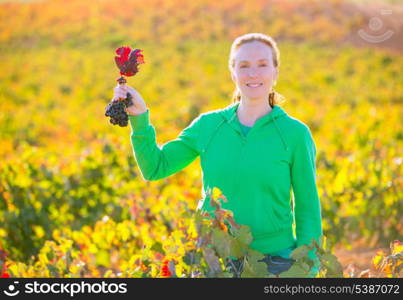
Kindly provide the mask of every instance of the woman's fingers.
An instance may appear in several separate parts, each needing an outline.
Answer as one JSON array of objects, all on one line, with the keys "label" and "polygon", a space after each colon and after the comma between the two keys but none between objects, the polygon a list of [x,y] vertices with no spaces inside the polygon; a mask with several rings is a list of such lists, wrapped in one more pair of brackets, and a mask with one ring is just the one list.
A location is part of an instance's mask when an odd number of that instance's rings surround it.
[{"label": "woman's fingers", "polygon": [[118,85],[117,88],[125,91],[133,91],[135,90],[131,87],[125,84],[123,85]]},{"label": "woman's fingers", "polygon": [[119,97],[121,97],[126,98],[128,90],[125,88],[119,86],[114,88],[114,96]]},{"label": "woman's fingers", "polygon": [[121,93],[126,92],[126,89],[120,87],[116,87],[114,90],[115,93]]},{"label": "woman's fingers", "polygon": [[133,104],[128,107],[125,107],[124,110],[128,115],[137,115],[141,110],[141,112],[145,110],[146,108],[144,101],[139,93],[133,88],[129,86],[125,85],[121,84],[123,85],[119,85],[114,88],[114,96],[113,100],[118,100],[119,98],[124,99],[127,97],[127,93],[130,93],[133,99],[132,100]]},{"label": "woman's fingers", "polygon": [[115,88],[114,90],[119,90],[127,92],[132,91],[130,92],[135,92],[137,91],[133,88],[125,84],[118,84]]},{"label": "woman's fingers", "polygon": [[137,92],[134,88],[128,87],[127,86],[127,91],[129,91],[133,93],[133,94],[137,94]]},{"label": "woman's fingers", "polygon": [[126,93],[118,93],[120,92],[114,94],[114,99],[125,98],[126,98],[127,94],[126,96]]},{"label": "woman's fingers", "polygon": [[127,90],[127,86],[123,84],[119,84],[113,89],[116,90]]},{"label": "woman's fingers", "polygon": [[119,86],[114,88],[114,93],[117,95],[119,95],[125,98],[126,98],[127,94],[127,93],[131,91],[127,86]]},{"label": "woman's fingers", "polygon": [[124,95],[125,98],[128,92],[135,96],[136,94],[137,96],[137,91],[133,88],[129,86],[125,85],[120,85],[116,87],[114,89],[116,93],[123,93]]}]

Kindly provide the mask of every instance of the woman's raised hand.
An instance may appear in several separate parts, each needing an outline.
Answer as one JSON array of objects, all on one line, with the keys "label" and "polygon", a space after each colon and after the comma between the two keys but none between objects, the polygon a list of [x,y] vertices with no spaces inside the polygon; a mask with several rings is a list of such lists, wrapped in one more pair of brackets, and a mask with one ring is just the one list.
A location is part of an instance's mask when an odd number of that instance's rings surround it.
[{"label": "woman's raised hand", "polygon": [[145,102],[139,92],[129,86],[128,86],[124,83],[122,83],[117,85],[114,89],[114,95],[112,101],[116,99],[122,98],[126,98],[127,97],[127,93],[131,93],[133,105],[128,106],[130,107],[125,108],[126,113],[129,115],[138,115],[143,113],[147,111],[148,107],[147,109]]}]

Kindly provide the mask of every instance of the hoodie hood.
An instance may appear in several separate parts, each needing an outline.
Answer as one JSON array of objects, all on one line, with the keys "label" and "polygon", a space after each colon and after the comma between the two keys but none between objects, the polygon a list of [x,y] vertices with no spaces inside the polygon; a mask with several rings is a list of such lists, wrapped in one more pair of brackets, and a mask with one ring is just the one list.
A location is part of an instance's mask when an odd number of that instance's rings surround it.
[{"label": "hoodie hood", "polygon": [[[279,105],[273,105],[272,111],[258,119],[253,126],[256,127],[260,127],[265,125],[271,122],[275,127],[282,141],[285,151],[288,151],[289,149],[282,132],[279,126],[276,121],[280,118],[288,116],[288,115]],[[227,123],[237,131],[241,133],[236,119],[237,115],[236,113],[239,106],[240,102],[237,102],[225,108],[220,111],[219,112],[223,120],[220,124],[216,129],[216,130],[225,122]]]}]

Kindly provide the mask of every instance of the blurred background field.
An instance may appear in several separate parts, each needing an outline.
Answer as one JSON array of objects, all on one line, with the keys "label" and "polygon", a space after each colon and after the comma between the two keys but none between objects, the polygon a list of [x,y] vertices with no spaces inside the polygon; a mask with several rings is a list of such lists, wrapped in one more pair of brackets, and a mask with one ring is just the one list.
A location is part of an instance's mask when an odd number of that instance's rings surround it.
[{"label": "blurred background field", "polygon": [[[201,171],[198,159],[184,170],[163,180],[148,182],[142,179],[130,146],[130,129],[110,125],[104,114],[105,107],[112,97],[118,74],[113,58],[117,47],[124,45],[142,49],[145,61],[137,75],[128,79],[128,84],[140,92],[150,108],[150,118],[157,131],[157,141],[160,145],[176,137],[198,114],[229,105],[234,87],[227,65],[230,47],[234,38],[248,32],[261,32],[276,38],[281,54],[280,76],[276,88],[286,99],[283,109],[310,126],[317,146],[317,182],[322,205],[324,233],[330,241],[347,274],[352,267],[361,270],[371,268],[373,257],[381,250],[387,251],[392,240],[402,240],[403,231],[402,202],[403,179],[402,175],[403,31],[403,4],[399,1],[347,1],[234,0],[228,1],[199,0],[189,1],[74,0],[54,1],[0,1],[0,259],[7,260],[10,275],[109,276],[136,265],[149,272],[139,261],[142,249],[160,241],[170,252],[168,236],[190,218],[201,196]],[[49,243],[56,243],[63,254],[70,249],[87,264],[49,272]],[[381,42],[370,41],[361,35],[363,31],[376,39],[389,31],[393,34]],[[159,256],[152,249],[150,259],[158,267]],[[45,267],[41,269],[31,267],[39,262]]]}]

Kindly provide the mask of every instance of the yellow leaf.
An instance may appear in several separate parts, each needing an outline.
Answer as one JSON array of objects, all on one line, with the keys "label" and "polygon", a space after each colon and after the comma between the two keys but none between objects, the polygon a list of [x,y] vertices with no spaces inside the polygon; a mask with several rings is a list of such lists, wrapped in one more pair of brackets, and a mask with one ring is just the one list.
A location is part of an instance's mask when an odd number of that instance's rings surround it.
[{"label": "yellow leaf", "polygon": [[217,199],[222,193],[220,189],[216,187],[214,187],[212,193],[212,195],[213,199]]},{"label": "yellow leaf", "polygon": [[372,261],[372,263],[375,268],[379,268],[379,265],[385,256],[386,255],[385,251],[381,250],[378,250],[375,256]]},{"label": "yellow leaf", "polygon": [[33,230],[35,234],[38,238],[42,238],[45,234],[45,233],[44,229],[40,226],[38,225],[34,225],[33,228]]},{"label": "yellow leaf", "polygon": [[398,240],[394,240],[391,244],[391,249],[393,256],[394,254],[403,253],[403,243]]}]

